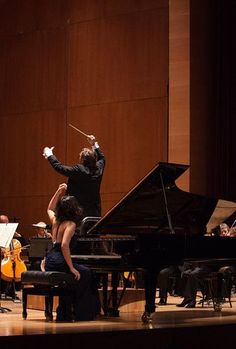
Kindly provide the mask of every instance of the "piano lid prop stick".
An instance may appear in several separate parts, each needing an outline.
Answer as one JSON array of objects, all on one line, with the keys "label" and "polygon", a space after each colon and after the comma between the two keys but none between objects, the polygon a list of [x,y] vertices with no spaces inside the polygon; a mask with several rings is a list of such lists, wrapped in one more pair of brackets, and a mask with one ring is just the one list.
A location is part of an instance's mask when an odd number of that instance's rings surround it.
[{"label": "piano lid prop stick", "polygon": [[77,128],[71,124],[68,124],[68,125],[80,133],[86,137],[88,137],[90,136],[86,134],[82,131]]}]

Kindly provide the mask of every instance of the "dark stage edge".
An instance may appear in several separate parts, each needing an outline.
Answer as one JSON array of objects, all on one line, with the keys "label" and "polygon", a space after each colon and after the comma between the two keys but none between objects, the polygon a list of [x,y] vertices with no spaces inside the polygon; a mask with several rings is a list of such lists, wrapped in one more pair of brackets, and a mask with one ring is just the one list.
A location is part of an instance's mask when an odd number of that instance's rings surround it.
[{"label": "dark stage edge", "polygon": [[217,349],[236,348],[236,324],[216,325],[172,328],[147,328],[135,330],[106,331],[94,332],[47,334],[24,335],[10,336],[0,336],[0,346],[5,349],[20,348],[30,348],[37,349],[48,348],[67,349],[71,348],[86,349],[90,348],[99,349],[105,348],[118,349],[128,348],[133,349],[146,349],[150,348],[161,349],[191,349],[200,348]]}]

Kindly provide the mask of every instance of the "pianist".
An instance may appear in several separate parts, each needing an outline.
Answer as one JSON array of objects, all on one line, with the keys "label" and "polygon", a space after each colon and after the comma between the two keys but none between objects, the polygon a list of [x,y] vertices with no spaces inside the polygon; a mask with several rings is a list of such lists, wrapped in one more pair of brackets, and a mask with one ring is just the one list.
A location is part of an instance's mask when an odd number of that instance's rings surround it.
[{"label": "pianist", "polygon": [[[48,253],[45,260],[45,271],[55,271],[73,273],[75,280],[75,299],[71,300],[67,303],[63,297],[59,297],[59,305],[57,309],[57,321],[69,321],[73,320],[80,321],[93,320],[100,311],[100,304],[97,290],[93,289],[92,275],[88,267],[72,262],[70,251],[70,241],[75,232],[77,219],[81,216],[81,210],[75,198],[76,197],[65,195],[67,184],[61,184],[53,196],[49,203],[47,211],[52,227],[52,233],[53,247]],[[73,302],[74,316],[70,311],[71,305]]]}]

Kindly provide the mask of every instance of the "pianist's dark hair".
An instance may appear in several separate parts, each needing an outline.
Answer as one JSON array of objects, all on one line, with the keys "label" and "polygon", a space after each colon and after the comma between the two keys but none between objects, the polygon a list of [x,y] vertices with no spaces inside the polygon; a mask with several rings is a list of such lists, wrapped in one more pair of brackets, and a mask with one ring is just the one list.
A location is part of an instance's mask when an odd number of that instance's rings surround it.
[{"label": "pianist's dark hair", "polygon": [[77,199],[73,196],[65,195],[67,196],[64,196],[58,201],[56,206],[55,213],[56,220],[60,223],[67,220],[74,221],[72,222],[78,223],[79,219],[80,221],[82,217],[82,209],[79,205]]}]

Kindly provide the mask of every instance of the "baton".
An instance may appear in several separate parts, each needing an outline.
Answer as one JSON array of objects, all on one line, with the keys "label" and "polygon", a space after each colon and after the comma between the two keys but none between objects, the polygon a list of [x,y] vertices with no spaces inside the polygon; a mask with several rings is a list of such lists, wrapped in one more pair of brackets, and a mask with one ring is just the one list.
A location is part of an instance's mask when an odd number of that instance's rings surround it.
[{"label": "baton", "polygon": [[80,133],[86,137],[89,137],[89,135],[88,135],[74,126],[72,124],[68,124],[68,125]]}]

